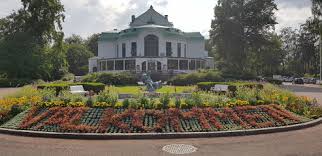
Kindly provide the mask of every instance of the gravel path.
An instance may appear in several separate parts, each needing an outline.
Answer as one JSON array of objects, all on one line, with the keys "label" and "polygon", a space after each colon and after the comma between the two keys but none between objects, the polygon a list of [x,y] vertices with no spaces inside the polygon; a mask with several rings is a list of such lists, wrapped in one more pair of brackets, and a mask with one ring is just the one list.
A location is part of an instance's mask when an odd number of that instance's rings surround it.
[{"label": "gravel path", "polygon": [[21,88],[0,88],[0,98],[2,98],[7,95],[11,94],[19,90]]},{"label": "gravel path", "polygon": [[[192,145],[198,148],[196,152],[188,155],[195,156],[322,156],[322,124],[315,127],[301,130],[279,133],[250,136],[231,137],[209,138],[183,139],[145,140],[88,140],[74,140],[58,139],[42,138],[20,137],[0,134],[0,156],[55,156],[57,155],[62,156],[66,155],[71,156],[102,156],[149,156],[162,155],[163,156],[172,155],[162,151],[162,147],[169,144],[187,144]],[[322,97],[322,91],[318,88],[310,86],[287,86],[288,88],[293,90],[300,95],[305,95],[313,97]]]}]

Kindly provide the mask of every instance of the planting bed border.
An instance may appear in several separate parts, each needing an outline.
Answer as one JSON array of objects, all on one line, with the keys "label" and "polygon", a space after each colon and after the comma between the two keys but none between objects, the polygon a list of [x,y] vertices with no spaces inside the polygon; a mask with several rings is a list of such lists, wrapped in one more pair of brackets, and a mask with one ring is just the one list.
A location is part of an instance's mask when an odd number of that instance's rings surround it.
[{"label": "planting bed border", "polygon": [[278,127],[274,127],[258,129],[240,130],[228,131],[206,132],[195,132],[173,133],[107,133],[103,134],[97,133],[67,133],[45,132],[37,131],[19,130],[0,128],[0,133],[20,136],[39,137],[52,138],[75,139],[101,140],[106,139],[166,139],[189,138],[197,138],[220,137],[238,136],[255,135],[282,132],[294,130],[298,130],[311,127],[318,125],[322,123],[322,118],[320,118],[315,120],[299,124],[284,126]]}]

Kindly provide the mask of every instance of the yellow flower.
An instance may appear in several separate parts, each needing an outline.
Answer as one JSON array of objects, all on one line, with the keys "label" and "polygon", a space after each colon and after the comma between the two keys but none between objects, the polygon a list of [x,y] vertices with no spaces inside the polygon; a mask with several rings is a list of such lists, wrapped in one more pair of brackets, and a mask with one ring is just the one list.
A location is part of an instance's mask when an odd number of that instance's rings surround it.
[{"label": "yellow flower", "polygon": [[122,108],[123,107],[123,103],[119,101],[115,104],[115,106],[113,107],[118,108]]}]

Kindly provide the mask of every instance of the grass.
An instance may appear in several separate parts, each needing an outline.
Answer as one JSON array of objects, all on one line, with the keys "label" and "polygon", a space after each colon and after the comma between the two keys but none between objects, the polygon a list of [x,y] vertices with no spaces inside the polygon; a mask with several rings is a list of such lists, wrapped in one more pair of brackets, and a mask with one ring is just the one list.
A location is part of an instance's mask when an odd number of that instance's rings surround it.
[{"label": "grass", "polygon": [[157,92],[162,93],[192,93],[196,88],[196,86],[165,86],[157,90]]},{"label": "grass", "polygon": [[[163,87],[157,90],[156,92],[163,93],[185,93],[189,92],[191,93],[197,87],[195,86],[163,86]],[[144,86],[118,86],[114,87],[109,86],[105,87],[108,89],[108,88],[112,89],[121,94],[136,94],[140,92],[141,91],[145,91],[146,89],[146,87]]]}]

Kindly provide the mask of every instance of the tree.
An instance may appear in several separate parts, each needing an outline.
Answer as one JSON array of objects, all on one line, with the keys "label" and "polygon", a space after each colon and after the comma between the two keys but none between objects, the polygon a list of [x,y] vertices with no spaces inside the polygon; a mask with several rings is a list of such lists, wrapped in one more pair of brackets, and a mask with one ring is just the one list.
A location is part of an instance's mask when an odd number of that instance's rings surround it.
[{"label": "tree", "polygon": [[89,51],[90,50],[93,54],[94,56],[98,56],[98,44],[99,36],[101,35],[97,34],[92,34],[94,35],[89,36],[85,42],[86,45]]},{"label": "tree", "polygon": [[88,68],[85,67],[88,66],[88,59],[94,55],[83,45],[75,44],[71,44],[73,45],[69,45],[67,52],[67,59],[69,66],[69,71],[74,74],[77,75],[83,75],[87,74]]},{"label": "tree", "polygon": [[78,35],[72,34],[73,35],[65,39],[65,43],[68,44],[84,44],[84,41],[82,37]]},{"label": "tree", "polygon": [[319,53],[320,57],[320,80],[322,80],[322,0],[312,0],[312,12],[314,17],[315,29],[319,31],[320,41],[320,55]]},{"label": "tree", "polygon": [[283,54],[282,69],[283,73],[285,73],[289,75],[298,75],[296,65],[299,63],[295,59],[297,55],[297,48],[298,43],[297,43],[299,35],[298,32],[298,30],[294,30],[290,27],[286,27],[288,28],[283,28],[280,32],[280,37],[282,41],[282,48]]},{"label": "tree", "polygon": [[[61,0],[21,0],[23,7],[5,18],[0,20],[0,41],[1,39],[0,48],[0,71],[6,73],[9,78],[20,78],[37,79],[42,78],[46,80],[52,79],[52,75],[57,74],[52,69],[53,63],[49,57],[58,51],[47,50],[53,45],[56,45],[56,50],[62,51],[62,39],[64,34],[61,32],[62,28],[62,23],[64,20],[64,8],[60,1]],[[55,64],[55,66],[63,66],[66,64]]]},{"label": "tree", "polygon": [[262,1],[254,0],[219,0],[217,5],[215,8],[215,18],[212,22],[210,33],[210,37],[215,53],[215,57],[217,64],[220,63],[218,67],[221,70],[225,73],[230,73],[236,75],[240,75],[251,72],[252,67],[248,60],[249,56],[259,57],[260,50],[262,46],[269,43],[266,38],[269,32],[273,28],[276,23],[276,20],[274,16],[274,12],[277,8],[277,7],[273,0],[260,0]]}]

